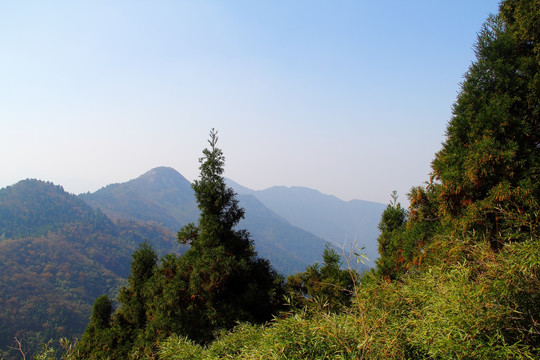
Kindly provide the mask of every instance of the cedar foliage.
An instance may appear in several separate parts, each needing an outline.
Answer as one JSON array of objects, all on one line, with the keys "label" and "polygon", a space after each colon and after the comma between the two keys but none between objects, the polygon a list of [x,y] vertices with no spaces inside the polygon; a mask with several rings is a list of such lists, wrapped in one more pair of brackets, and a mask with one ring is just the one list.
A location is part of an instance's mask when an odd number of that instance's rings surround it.
[{"label": "cedar foliage", "polygon": [[[486,239],[494,250],[500,250],[505,244],[539,237],[540,191],[540,53],[538,20],[540,6],[538,0],[511,0],[501,3],[499,14],[490,16],[480,31],[475,48],[476,60],[466,73],[446,131],[446,139],[432,163],[432,176],[427,186],[413,188],[408,195],[411,204],[408,213],[394,201],[383,214],[380,225],[379,249],[381,256],[378,262],[380,274],[394,280],[407,272],[418,270],[422,262],[430,259],[429,244],[434,237],[447,236],[464,237],[473,232],[480,239]],[[397,225],[392,216],[401,216],[407,219]],[[431,261],[437,261],[436,255]]]},{"label": "cedar foliage", "polygon": [[457,235],[463,235],[472,230],[484,233],[493,248],[498,248],[504,243],[526,234],[537,236],[540,192],[539,166],[540,160],[540,79],[540,47],[538,43],[540,35],[538,24],[538,1],[521,1],[513,0],[502,3],[500,15],[490,17],[481,30],[475,47],[476,61],[467,72],[459,95],[453,109],[453,116],[447,128],[447,137],[442,149],[436,155],[432,165],[434,179],[439,182],[435,189],[438,212],[442,222],[449,225]]}]

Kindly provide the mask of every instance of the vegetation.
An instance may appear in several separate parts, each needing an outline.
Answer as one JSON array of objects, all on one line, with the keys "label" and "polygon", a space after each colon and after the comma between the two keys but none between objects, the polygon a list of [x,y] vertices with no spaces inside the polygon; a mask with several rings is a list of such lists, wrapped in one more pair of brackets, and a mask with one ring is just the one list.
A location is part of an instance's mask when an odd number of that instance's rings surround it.
[{"label": "vegetation", "polygon": [[[540,44],[540,2],[536,0],[508,0],[501,3],[499,14],[489,18],[479,35],[476,47],[477,59],[466,74],[442,148],[434,157],[432,178],[425,187],[414,187],[409,194],[410,208],[405,209],[397,202],[397,193],[381,217],[379,244],[380,257],[374,270],[364,275],[355,290],[351,305],[337,312],[300,310],[265,327],[241,324],[232,332],[226,333],[207,346],[202,347],[180,336],[174,336],[161,343],[160,354],[166,359],[211,358],[268,359],[335,358],[343,359],[402,358],[460,358],[479,359],[540,358],[540,246],[538,237],[540,129]],[[307,283],[321,275],[317,266],[291,278],[290,284]],[[306,303],[311,298],[302,287],[296,286]]]},{"label": "vegetation", "polygon": [[538,315],[540,300],[538,292],[540,268],[538,242],[523,242],[515,246],[506,245],[499,253],[494,253],[487,242],[480,244],[459,243],[460,251],[454,249],[454,259],[467,257],[469,261],[444,263],[416,276],[406,275],[401,281],[383,282],[374,274],[367,275],[355,294],[352,306],[348,310],[337,313],[322,312],[315,316],[308,316],[303,312],[275,321],[269,327],[240,324],[233,332],[226,333],[208,346],[202,347],[180,336],[172,336],[160,345],[160,354],[163,359],[340,359],[369,359],[388,358],[392,359],[417,358],[453,359],[458,358],[481,359],[537,358],[539,354],[538,341]]},{"label": "vegetation", "polygon": [[[425,187],[414,187],[409,194],[410,208],[401,208],[395,192],[381,219],[377,267],[357,280],[355,273],[349,283],[339,265],[339,257],[329,249],[324,253],[324,266],[315,265],[288,279],[287,290],[293,306],[266,324],[280,293],[279,280],[264,262],[256,259],[247,233],[232,229],[244,213],[237,205],[233,193],[222,184],[223,156],[215,146],[218,137],[211,133],[210,146],[201,162],[201,179],[194,184],[201,213],[199,223],[186,226],[179,233],[179,239],[192,245],[184,257],[166,256],[158,267],[152,250],[143,246],[134,256],[130,281],[120,297],[121,305],[112,319],[108,318],[110,301],[102,296],[96,301],[90,323],[77,349],[98,349],[88,354],[65,355],[86,358],[121,358],[130,358],[195,359],[456,359],[540,359],[540,242],[539,238],[540,188],[539,174],[540,154],[540,0],[506,0],[501,3],[499,13],[489,18],[479,34],[476,49],[477,59],[467,72],[448,127],[446,140],[432,163],[433,175]],[[245,297],[258,295],[254,304]],[[116,337],[104,336],[113,331]]]},{"label": "vegetation", "polygon": [[94,300],[103,293],[114,297],[128,274],[131,255],[137,244],[147,238],[162,252],[179,251],[180,247],[176,242],[173,234],[158,226],[125,221],[112,221],[100,211],[94,210],[76,196],[67,193],[59,186],[36,180],[24,180],[12,186],[0,190],[0,288],[0,356],[11,359],[17,357],[18,352],[14,337],[18,338],[29,358],[41,348],[41,344],[51,339],[80,337],[86,326]]},{"label": "vegetation", "polygon": [[351,269],[347,270],[342,270],[342,264],[341,257],[335,250],[328,246],[323,254],[323,263],[322,267],[317,263],[307,268],[305,272],[292,275],[287,278],[286,287],[289,303],[293,310],[304,310],[314,312],[339,312],[350,305],[357,279],[359,277],[357,273]]},{"label": "vegetation", "polygon": [[200,212],[199,224],[189,223],[178,232],[178,239],[181,243],[190,245],[190,249],[182,256],[171,254],[164,257],[158,266],[156,253],[146,242],[134,253],[127,285],[121,289],[118,299],[120,306],[110,320],[107,316],[93,316],[98,313],[104,315],[107,302],[102,296],[95,302],[91,321],[77,347],[80,358],[94,359],[109,358],[114,359],[137,358],[147,358],[156,356],[156,342],[176,333],[202,345],[213,340],[217,331],[231,329],[240,321],[263,323],[272,319],[283,303],[282,279],[270,266],[268,261],[257,257],[247,231],[234,229],[244,215],[244,210],[238,206],[234,191],[226,186],[222,176],[224,159],[221,149],[217,148],[217,132],[211,131],[209,140],[210,148],[203,151],[203,156],[200,160],[200,178],[193,185]]}]

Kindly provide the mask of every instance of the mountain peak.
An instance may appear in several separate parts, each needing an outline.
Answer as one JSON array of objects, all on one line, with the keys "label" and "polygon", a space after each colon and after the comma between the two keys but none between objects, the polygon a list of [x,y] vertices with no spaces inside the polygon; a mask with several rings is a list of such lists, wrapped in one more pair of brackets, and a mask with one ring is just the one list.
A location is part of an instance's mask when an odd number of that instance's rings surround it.
[{"label": "mountain peak", "polygon": [[164,176],[177,177],[179,176],[183,178],[183,177],[178,171],[171,167],[164,166],[160,166],[152,169],[141,175],[141,177],[150,176]]},{"label": "mountain peak", "polygon": [[196,219],[198,213],[192,188],[191,183],[172,167],[155,167],[133,180],[123,183],[109,185],[91,194],[84,194],[83,199],[94,208],[99,208],[112,218],[123,218],[144,221],[154,221],[161,224],[174,231],[183,225]]},{"label": "mountain peak", "polygon": [[64,191],[63,187],[52,183],[33,179],[26,179],[0,190],[0,233],[7,237],[18,237],[33,236],[37,234],[43,235],[50,231],[56,231],[68,223],[81,223],[90,222],[99,216],[83,201],[75,196]]},{"label": "mountain peak", "polygon": [[189,182],[186,178],[173,168],[169,167],[161,166],[162,167],[157,167],[150,170],[145,173],[132,181],[146,181],[151,183],[156,182],[168,184],[170,185],[182,183],[184,184]]}]

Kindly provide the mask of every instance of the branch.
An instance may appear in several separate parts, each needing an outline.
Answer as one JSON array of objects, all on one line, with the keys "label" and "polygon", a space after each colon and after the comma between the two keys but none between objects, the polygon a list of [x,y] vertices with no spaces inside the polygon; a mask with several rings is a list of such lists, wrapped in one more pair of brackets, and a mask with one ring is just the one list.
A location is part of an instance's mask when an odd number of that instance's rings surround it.
[{"label": "branch", "polygon": [[8,348],[17,350],[21,353],[22,357],[23,360],[26,360],[26,356],[23,350],[22,351],[22,346],[21,342],[16,338],[18,337],[14,337],[15,342],[17,343],[17,347],[14,347],[8,346]]}]

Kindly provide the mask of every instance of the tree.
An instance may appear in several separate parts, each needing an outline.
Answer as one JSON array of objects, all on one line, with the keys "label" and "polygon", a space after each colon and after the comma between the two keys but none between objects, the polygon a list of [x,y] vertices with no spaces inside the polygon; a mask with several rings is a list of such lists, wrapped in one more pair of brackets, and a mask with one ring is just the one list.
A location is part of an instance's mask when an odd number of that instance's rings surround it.
[{"label": "tree", "polygon": [[503,242],[528,235],[538,235],[538,219],[540,192],[539,170],[540,156],[540,29],[540,2],[536,0],[510,0],[502,3],[499,15],[490,17],[479,34],[475,49],[476,59],[467,72],[458,97],[453,109],[453,115],[446,132],[446,139],[432,164],[434,179],[439,182],[436,193],[439,206],[439,215],[445,224],[452,224],[455,233],[463,234],[473,230],[486,236],[490,241],[493,248],[499,248]]},{"label": "tree", "polygon": [[110,326],[111,316],[113,309],[112,302],[107,295],[102,295],[97,298],[93,305],[91,314],[90,323],[94,325],[98,329],[105,329]]},{"label": "tree", "polygon": [[178,232],[178,241],[192,246],[185,254],[177,259],[170,257],[164,260],[159,270],[160,278],[158,287],[159,295],[153,295],[159,300],[152,305],[150,312],[153,319],[150,325],[154,330],[160,330],[165,333],[179,333],[201,343],[207,343],[213,339],[216,331],[220,329],[231,329],[239,320],[260,323],[267,321],[280,309],[282,301],[282,279],[271,267],[268,261],[257,257],[250,235],[246,230],[236,230],[237,223],[244,217],[244,211],[239,205],[233,190],[227,187],[222,176],[225,160],[222,150],[217,147],[217,131],[210,131],[209,148],[203,150],[203,156],[200,160],[200,178],[194,182],[193,187],[200,212],[198,224],[188,224]]},{"label": "tree", "polygon": [[119,307],[112,317],[112,301],[105,295],[98,297],[94,303],[90,322],[83,334],[77,348],[80,358],[89,359],[124,359],[130,357],[130,352],[135,348],[153,351],[155,335],[148,337],[145,330],[148,319],[147,314],[152,301],[151,295],[153,290],[152,278],[157,268],[157,254],[148,242],[144,241],[132,255],[131,270],[127,281],[127,285],[122,287],[118,297]]},{"label": "tree", "polygon": [[392,200],[383,213],[379,222],[378,227],[381,232],[378,238],[378,244],[379,257],[376,262],[377,266],[377,270],[382,277],[386,279],[395,279],[399,273],[402,273],[404,264],[403,250],[405,246],[404,235],[406,229],[407,215],[407,211],[397,201],[398,196],[396,190],[391,194]]},{"label": "tree", "polygon": [[121,306],[119,309],[120,314],[124,317],[125,321],[131,324],[134,329],[143,329],[147,320],[146,315],[149,297],[148,292],[147,285],[157,266],[157,254],[150,244],[145,240],[132,255],[131,270],[128,279],[128,286],[125,286],[120,290],[119,299]]},{"label": "tree", "polygon": [[359,277],[351,270],[345,270],[341,269],[342,262],[338,253],[332,248],[327,246],[323,254],[323,265],[321,266],[317,263],[308,267],[305,271],[288,277],[285,285],[289,298],[290,304],[294,308],[299,309],[304,308],[310,311],[316,311],[337,312],[345,307],[349,306],[354,293],[355,280]]}]

